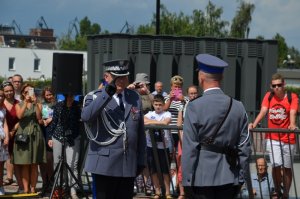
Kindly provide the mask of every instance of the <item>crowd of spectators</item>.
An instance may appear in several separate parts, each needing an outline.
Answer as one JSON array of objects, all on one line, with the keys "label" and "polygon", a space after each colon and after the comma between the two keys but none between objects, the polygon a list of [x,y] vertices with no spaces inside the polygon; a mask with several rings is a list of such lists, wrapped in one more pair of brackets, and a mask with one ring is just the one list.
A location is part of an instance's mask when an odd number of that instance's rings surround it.
[{"label": "crowd of spectators", "polygon": [[[80,149],[80,134],[79,129],[81,105],[75,101],[73,95],[65,95],[65,101],[57,102],[56,95],[50,87],[45,87],[40,97],[31,92],[36,88],[29,84],[24,84],[22,75],[16,74],[9,80],[2,82],[0,91],[0,196],[5,194],[3,186],[12,184],[14,174],[20,193],[37,193],[36,187],[39,171],[43,182],[43,187],[53,182],[54,169],[59,161],[63,142],[66,141],[66,159],[75,175],[79,175],[78,164]],[[146,131],[147,152],[146,156],[147,166],[136,180],[137,190],[158,199],[163,195],[169,199],[174,195],[181,199],[186,199],[182,182],[182,171],[181,162],[183,130]],[[146,73],[137,73],[135,81],[128,85],[128,89],[134,90],[141,96],[145,125],[169,125],[182,127],[185,115],[185,111],[189,101],[193,100],[199,96],[198,86],[188,84],[186,92],[182,90],[184,79],[177,74],[170,79],[170,89],[166,89],[161,81],[154,82],[154,91],[150,91],[151,83]],[[272,176],[267,176],[267,162],[261,158],[257,162],[258,176],[252,176],[253,195],[270,195],[270,185],[276,192],[280,192],[280,184],[276,180],[274,189]],[[153,152],[153,144],[156,144],[163,179],[165,188],[165,193],[161,188]],[[78,198],[76,190],[73,186],[69,191],[72,199]],[[25,134],[26,142],[22,143],[15,138]],[[98,89],[106,87],[107,83],[104,78]],[[285,182],[289,188],[283,190],[287,197],[291,182]],[[68,184],[73,184],[74,180],[70,174],[68,180]],[[255,128],[257,123],[263,118],[259,118],[250,128]],[[151,140],[150,133],[154,134],[155,141]],[[276,90],[282,82],[274,84]],[[6,170],[6,179],[4,175],[4,162]],[[246,188],[241,189],[244,195]],[[264,192],[268,184],[268,192]],[[261,182],[268,183],[261,186]],[[279,178],[273,173],[274,178]],[[41,97],[41,102],[37,98]]]},{"label": "crowd of spectators", "polygon": [[[79,132],[81,106],[74,100],[74,96],[65,96],[65,100],[57,103],[56,96],[51,87],[44,87],[40,97],[35,91],[35,88],[31,85],[23,82],[23,78],[20,74],[16,74],[2,83],[0,90],[0,136],[2,141],[0,147],[0,196],[5,194],[3,187],[14,183],[14,174],[18,188],[18,193],[37,193],[36,189],[39,172],[42,178],[43,188],[48,187],[49,189],[44,191],[50,191],[53,185],[54,175],[54,169],[58,163],[61,155],[62,131],[67,138],[66,151],[66,159],[73,172],[77,175],[77,166],[80,148],[79,139],[80,139]],[[69,196],[73,199],[78,198],[75,188],[71,187]],[[71,186],[74,180],[70,175],[67,177]],[[5,161],[6,178],[4,178],[3,168]]]}]

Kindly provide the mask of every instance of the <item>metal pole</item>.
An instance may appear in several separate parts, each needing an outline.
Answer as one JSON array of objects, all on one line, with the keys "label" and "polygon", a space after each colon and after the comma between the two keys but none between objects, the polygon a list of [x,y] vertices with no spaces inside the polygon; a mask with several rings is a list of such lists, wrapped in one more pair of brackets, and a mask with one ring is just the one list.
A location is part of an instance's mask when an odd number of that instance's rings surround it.
[{"label": "metal pole", "polygon": [[156,35],[159,35],[160,33],[160,0],[157,0],[156,3]]}]

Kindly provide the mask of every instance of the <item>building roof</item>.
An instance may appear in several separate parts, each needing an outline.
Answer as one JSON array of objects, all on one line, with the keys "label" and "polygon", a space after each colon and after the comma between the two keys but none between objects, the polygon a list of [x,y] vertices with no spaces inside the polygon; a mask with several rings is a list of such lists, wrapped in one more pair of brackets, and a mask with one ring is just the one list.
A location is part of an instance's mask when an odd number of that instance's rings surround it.
[{"label": "building roof", "polygon": [[279,68],[281,69],[277,69],[277,72],[281,74],[286,79],[300,79],[300,69],[285,69]]}]

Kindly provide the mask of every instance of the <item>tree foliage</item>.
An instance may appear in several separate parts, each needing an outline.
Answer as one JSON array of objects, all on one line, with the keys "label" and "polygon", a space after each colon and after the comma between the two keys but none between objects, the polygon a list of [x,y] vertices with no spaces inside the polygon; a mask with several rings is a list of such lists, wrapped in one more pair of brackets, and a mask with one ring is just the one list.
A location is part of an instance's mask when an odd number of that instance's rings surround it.
[{"label": "tree foliage", "polygon": [[[252,15],[255,9],[255,5],[244,1],[245,0],[238,0],[239,5],[235,15],[231,22],[230,31],[228,31],[229,27],[229,22],[222,19],[223,9],[222,7],[217,7],[210,0],[204,10],[194,9],[191,15],[186,15],[182,12],[177,13],[168,11],[168,9],[161,3],[160,24],[160,34],[163,35],[190,36],[203,37],[203,36],[212,37],[219,37],[223,38],[226,37],[247,38],[250,31],[250,26],[252,18]],[[87,50],[87,35],[100,34],[101,32],[101,27],[98,23],[93,23],[85,16],[79,23],[80,29],[75,37],[71,38],[70,34],[62,35],[58,43],[59,49],[68,50]],[[299,51],[293,47],[288,47],[283,36],[278,33],[272,38],[278,40],[278,67],[288,67],[284,62],[287,58],[289,54],[295,63],[294,66],[300,68],[300,55]],[[153,14],[150,23],[138,26],[136,32],[138,34],[150,34],[152,35],[156,33],[156,14]],[[264,40],[264,36],[259,35],[255,38]],[[109,34],[109,31],[105,30],[104,29],[103,34]]]},{"label": "tree foliage", "polygon": [[80,35],[83,36],[89,35],[98,34],[100,33],[101,29],[100,25],[96,23],[92,24],[91,25],[91,21],[87,18],[89,17],[84,17],[80,22]]},{"label": "tree foliage", "polygon": [[60,39],[58,44],[59,48],[59,49],[66,50],[87,50],[87,35],[99,34],[101,30],[101,26],[100,25],[96,23],[92,24],[88,17],[84,17],[79,23],[80,28],[79,33],[79,35],[76,35],[75,38],[71,38],[70,31],[69,32],[67,35],[63,35]]},{"label": "tree foliage", "polygon": [[255,39],[264,40],[264,36],[260,35],[259,35],[255,37],[257,38]]},{"label": "tree foliage", "polygon": [[279,67],[283,67],[284,60],[286,60],[288,51],[288,47],[285,41],[285,38],[278,33],[276,33],[276,34],[273,38],[273,39],[277,40],[278,44],[278,65]]},{"label": "tree foliage", "polygon": [[231,27],[230,36],[240,38],[248,38],[248,35],[250,31],[250,26],[249,28],[252,18],[252,13],[253,13],[255,9],[255,5],[250,3],[247,3],[243,1],[240,1],[240,5],[238,9],[234,18],[233,18]]},{"label": "tree foliage", "polygon": [[286,88],[286,90],[296,93],[299,97],[300,95],[300,88],[298,87],[288,86],[284,87]]},{"label": "tree foliage", "polygon": [[[230,23],[227,21],[221,20],[221,16],[223,12],[223,9],[215,6],[214,4],[209,1],[208,5],[206,7],[205,12],[197,9],[193,10],[193,14],[191,16],[185,15],[182,11],[178,14],[174,12],[174,13],[169,12],[165,6],[161,4],[160,29],[160,34],[164,35],[168,35],[187,36],[185,35],[194,36],[203,36],[220,37],[224,37],[228,34],[227,27]],[[140,25],[137,30],[137,34],[154,34],[156,26],[155,25],[156,15],[154,14],[152,19],[150,23],[145,25]]]},{"label": "tree foliage", "polygon": [[21,38],[19,42],[18,43],[18,47],[21,48],[26,48],[26,42],[24,38]]}]

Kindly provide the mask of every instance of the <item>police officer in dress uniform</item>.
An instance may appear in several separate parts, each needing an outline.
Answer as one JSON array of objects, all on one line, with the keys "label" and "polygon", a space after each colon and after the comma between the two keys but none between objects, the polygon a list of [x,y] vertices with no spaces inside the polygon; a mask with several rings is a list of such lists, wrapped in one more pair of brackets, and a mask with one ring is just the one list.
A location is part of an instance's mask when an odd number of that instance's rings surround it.
[{"label": "police officer in dress uniform", "polygon": [[93,174],[96,186],[96,199],[128,199],[133,197],[134,178],[140,173],[145,166],[145,151],[146,143],[142,110],[142,105],[140,97],[135,91],[127,89],[129,72],[128,71],[129,60],[114,60],[104,63],[105,71],[109,74],[106,78],[108,85],[98,90],[90,92],[85,98],[84,105],[81,116],[82,120],[85,124],[86,129],[90,142],[85,164],[85,171],[89,172]]},{"label": "police officer in dress uniform", "polygon": [[184,122],[183,147],[182,157],[183,185],[185,189],[186,198],[195,199],[201,198],[202,199],[229,199],[234,198],[239,190],[239,185],[243,183],[243,171],[247,171],[249,164],[249,157],[251,152],[248,129],[247,128],[248,120],[246,112],[242,103],[233,99],[228,96],[220,89],[223,71],[229,64],[214,56],[207,54],[198,54],[196,58],[198,66],[198,80],[200,85],[204,91],[203,96],[197,98],[189,102],[187,108]]}]

